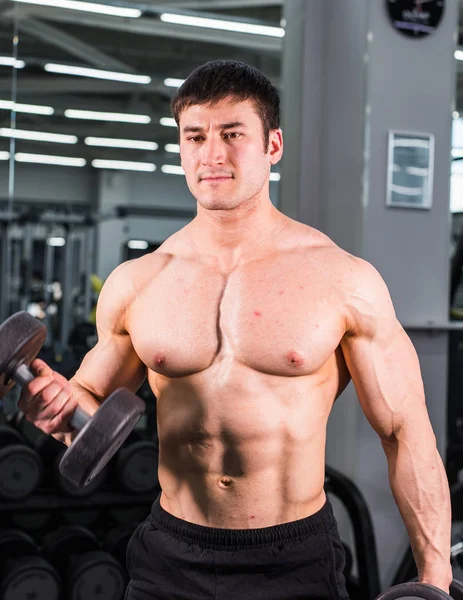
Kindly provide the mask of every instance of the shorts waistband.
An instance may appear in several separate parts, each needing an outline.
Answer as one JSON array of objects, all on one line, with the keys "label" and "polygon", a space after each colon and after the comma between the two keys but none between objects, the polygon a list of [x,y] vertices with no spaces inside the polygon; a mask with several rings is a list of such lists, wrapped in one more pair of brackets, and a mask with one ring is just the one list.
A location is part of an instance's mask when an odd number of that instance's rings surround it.
[{"label": "shorts waistband", "polygon": [[302,519],[268,527],[252,529],[231,529],[207,527],[189,522],[176,517],[161,508],[159,496],[152,505],[150,519],[155,527],[188,542],[195,543],[204,548],[223,550],[253,548],[273,545],[277,543],[293,540],[297,538],[302,539],[328,532],[335,524],[335,520],[332,507],[328,499],[323,507],[314,514]]}]

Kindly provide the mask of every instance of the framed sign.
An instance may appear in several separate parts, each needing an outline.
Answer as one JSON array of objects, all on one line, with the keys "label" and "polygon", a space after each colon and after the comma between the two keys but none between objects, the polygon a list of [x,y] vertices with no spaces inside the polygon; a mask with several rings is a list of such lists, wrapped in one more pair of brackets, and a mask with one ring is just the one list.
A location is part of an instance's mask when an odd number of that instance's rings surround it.
[{"label": "framed sign", "polygon": [[386,0],[386,7],[393,27],[402,34],[415,38],[419,38],[427,36],[435,32],[442,19],[444,10],[444,0]]},{"label": "framed sign", "polygon": [[433,175],[434,167],[434,136],[430,134],[411,133],[407,132],[391,131],[389,135],[387,193],[387,206],[404,208],[427,209],[432,208]]}]

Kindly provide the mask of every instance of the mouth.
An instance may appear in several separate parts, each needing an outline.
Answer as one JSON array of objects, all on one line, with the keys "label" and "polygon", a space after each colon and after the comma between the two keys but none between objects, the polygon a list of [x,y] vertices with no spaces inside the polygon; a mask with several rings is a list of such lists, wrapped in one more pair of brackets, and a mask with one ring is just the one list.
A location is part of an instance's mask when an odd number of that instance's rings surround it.
[{"label": "mouth", "polygon": [[202,178],[201,181],[212,182],[220,182],[227,181],[231,179],[231,177],[214,177],[210,178]]},{"label": "mouth", "polygon": [[221,182],[229,180],[233,178],[232,176],[218,175],[216,176],[210,176],[200,177],[200,182],[202,181],[214,183],[215,182]]}]

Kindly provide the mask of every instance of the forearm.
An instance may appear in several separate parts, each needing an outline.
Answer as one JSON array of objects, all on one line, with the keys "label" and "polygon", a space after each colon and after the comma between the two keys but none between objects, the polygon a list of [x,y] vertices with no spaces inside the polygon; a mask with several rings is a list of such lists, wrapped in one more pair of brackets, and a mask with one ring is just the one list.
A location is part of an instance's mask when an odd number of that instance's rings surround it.
[{"label": "forearm", "polygon": [[[71,392],[73,397],[77,402],[80,408],[89,415],[92,416],[99,407],[100,403],[90,391],[84,387],[73,378],[69,381],[71,388]],[[54,438],[68,446],[70,445],[75,437],[79,432],[75,430],[71,432],[62,432],[53,434]]]},{"label": "forearm", "polygon": [[424,436],[420,444],[414,435],[412,440],[402,431],[400,436],[392,441],[383,441],[383,445],[388,461],[390,486],[399,510],[407,529],[418,572],[420,582],[432,584],[447,591],[452,579],[450,560],[451,505],[448,483],[444,467],[435,445],[435,440]]}]

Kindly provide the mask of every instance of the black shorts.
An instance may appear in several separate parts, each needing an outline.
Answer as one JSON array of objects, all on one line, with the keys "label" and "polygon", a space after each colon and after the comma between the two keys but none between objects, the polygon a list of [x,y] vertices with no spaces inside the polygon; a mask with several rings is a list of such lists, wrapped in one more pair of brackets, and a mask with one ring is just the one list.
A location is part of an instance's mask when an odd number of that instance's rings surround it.
[{"label": "black shorts", "polygon": [[127,549],[127,567],[131,578],[125,600],[317,600],[328,599],[343,600],[348,598],[343,572],[345,563],[344,549],[341,543],[331,505],[328,501],[320,511],[304,519],[271,527],[255,529],[224,529],[199,526],[173,516],[160,507],[159,497],[154,503],[149,517],[134,532]]}]

